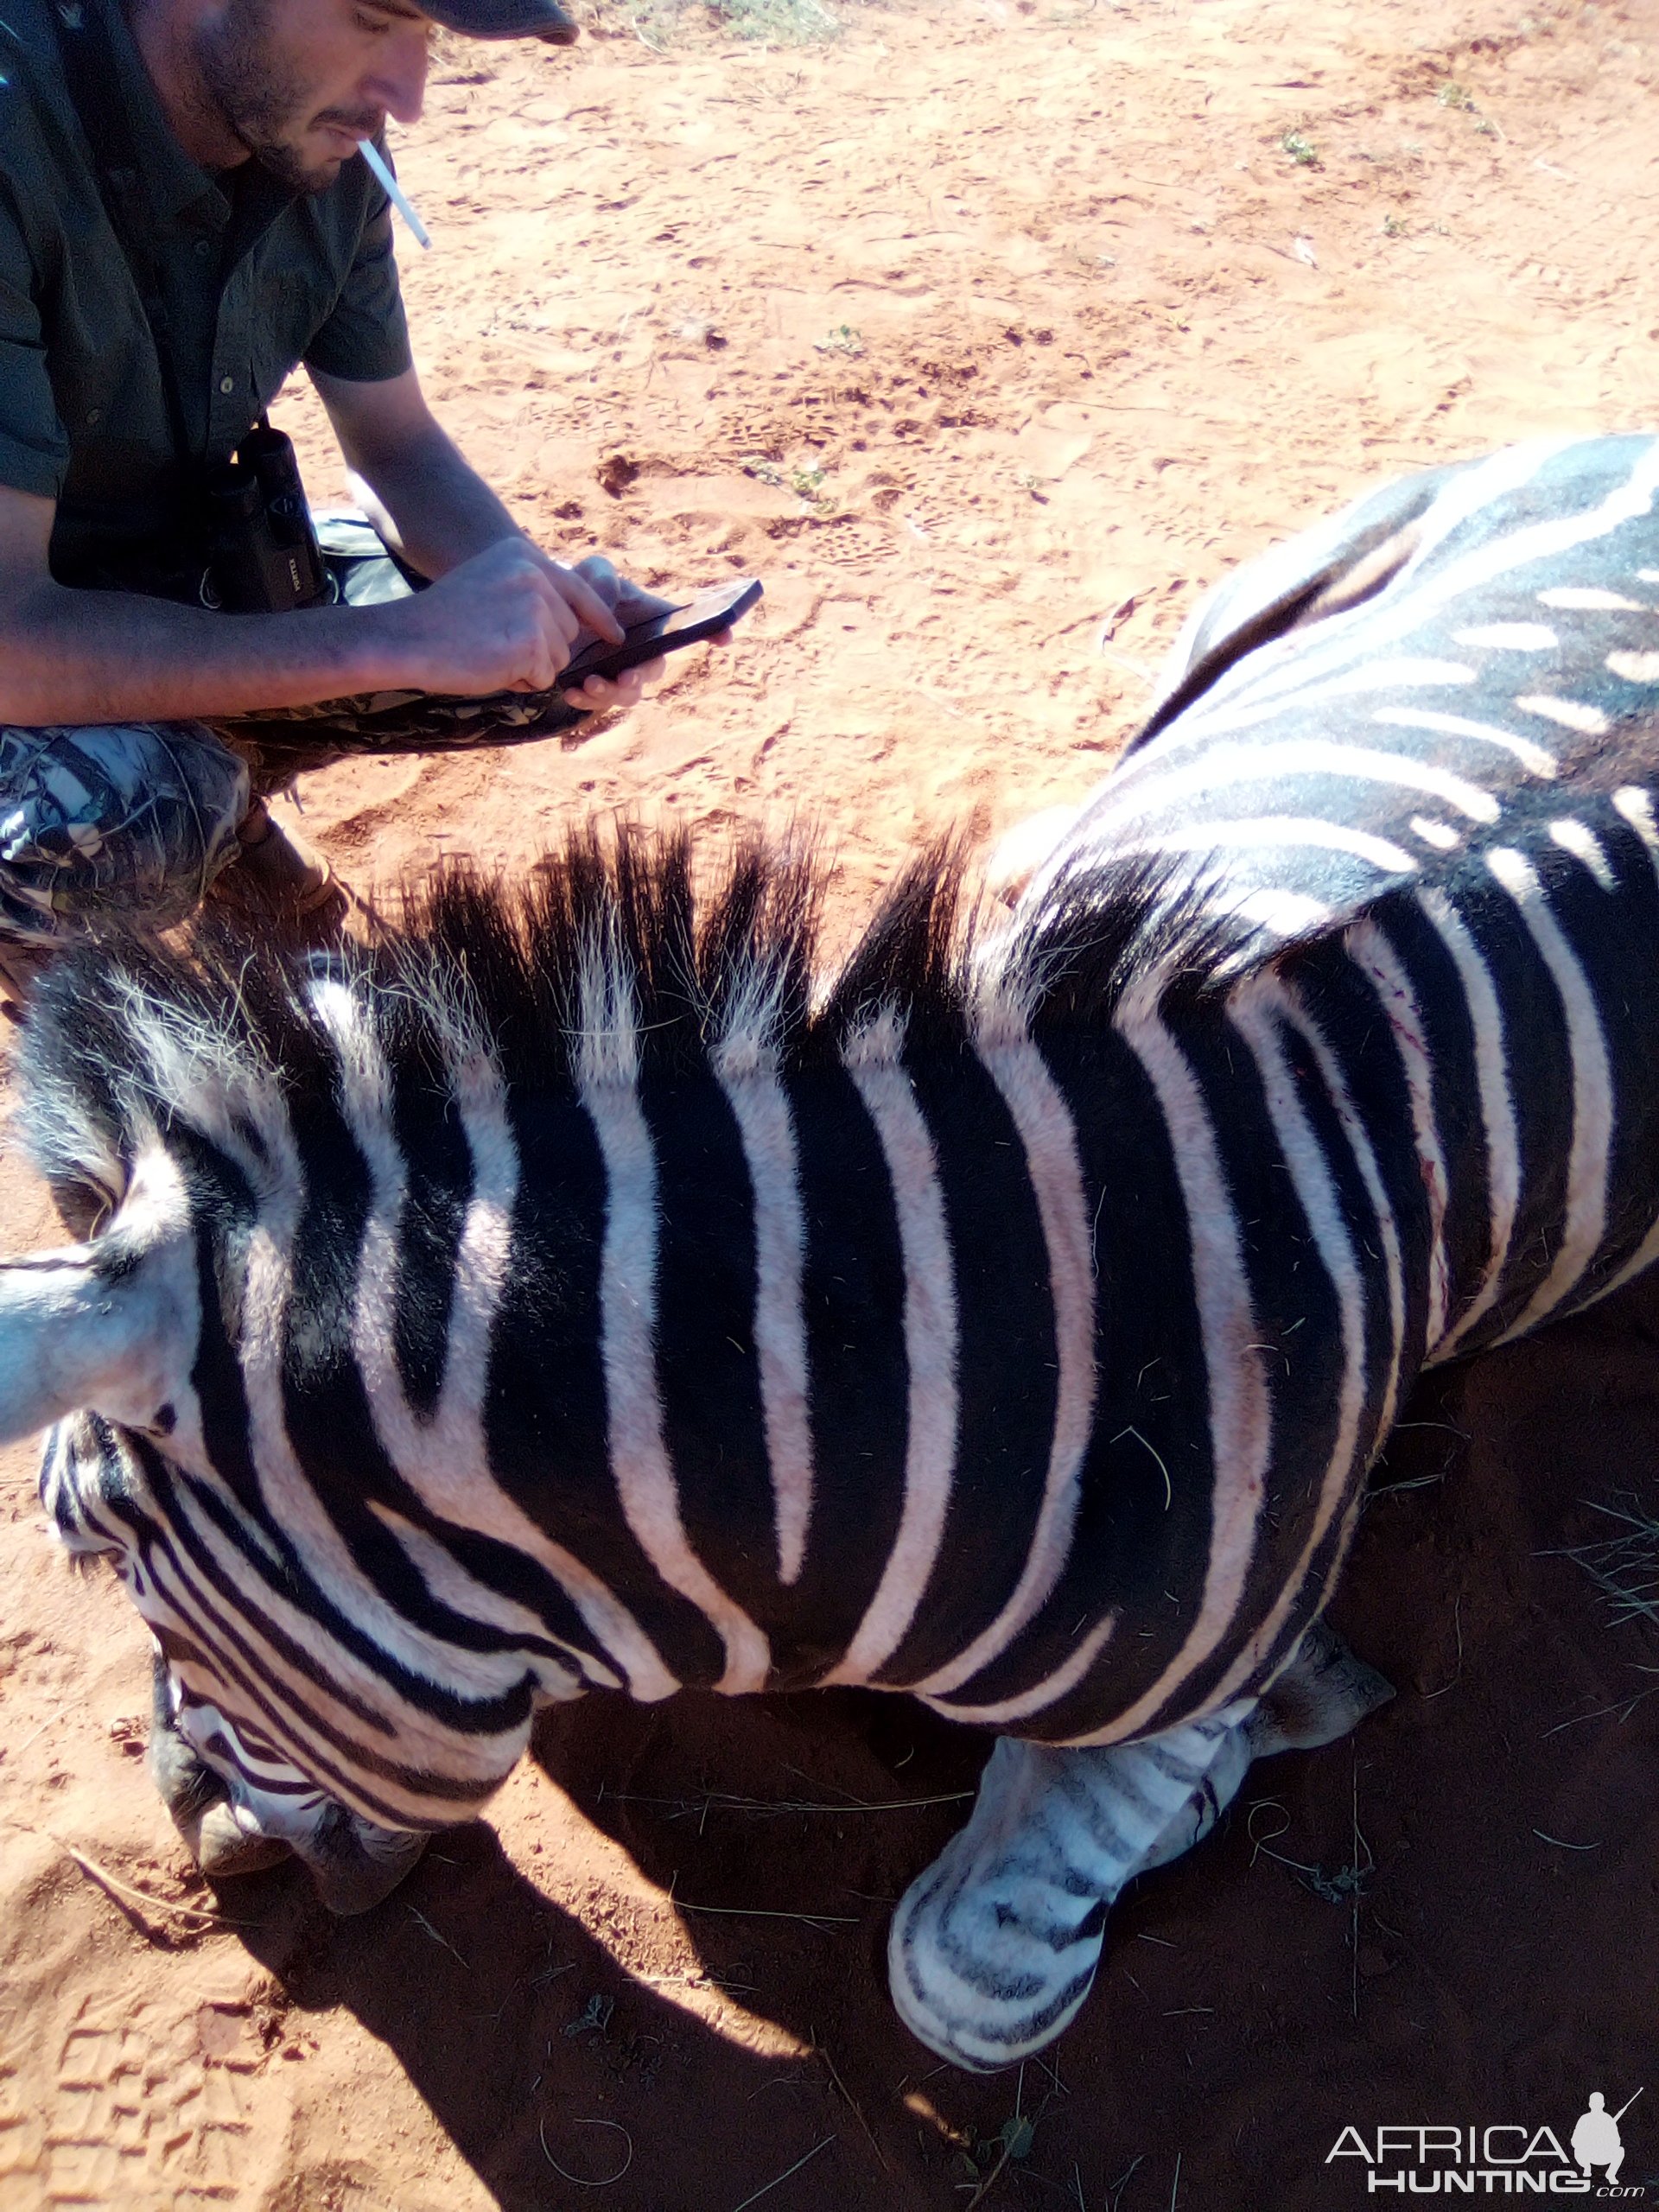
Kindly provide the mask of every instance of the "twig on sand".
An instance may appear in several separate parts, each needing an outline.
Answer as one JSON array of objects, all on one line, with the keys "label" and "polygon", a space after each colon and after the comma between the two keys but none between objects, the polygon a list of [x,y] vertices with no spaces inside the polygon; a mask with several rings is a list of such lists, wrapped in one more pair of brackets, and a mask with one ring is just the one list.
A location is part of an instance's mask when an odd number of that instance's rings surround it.
[{"label": "twig on sand", "polygon": [[822,2151],[838,2139],[832,2134],[822,2139],[787,2169],[747,2197],[733,2209],[733,2212],[747,2212],[747,2209],[759,2201],[798,2171]]},{"label": "twig on sand", "polygon": [[1183,2153],[1178,2151],[1170,2201],[1170,2212],[1176,2212]]},{"label": "twig on sand", "polygon": [[858,1925],[857,1916],[835,1916],[756,1908],[725,1908],[690,1904],[677,1897],[674,1902],[677,1910],[683,1912],[744,1917],[766,1917],[800,1922],[823,1931],[831,1927]]},{"label": "twig on sand", "polygon": [[1134,2174],[1145,2160],[1146,2153],[1136,2155],[1128,2166],[1115,2183],[1109,2185],[1109,2212],[1116,2212],[1122,2195]]},{"label": "twig on sand", "polygon": [[245,1926],[256,1924],[244,1918],[232,1916],[210,1910],[165,1900],[125,1882],[74,1847],[47,1831],[41,1831],[91,1878],[116,1895],[154,1910],[213,1923],[230,1926]]},{"label": "twig on sand", "polygon": [[551,2168],[572,2185],[586,2189],[607,2188],[620,2181],[631,2168],[634,2148],[631,2136],[620,2124],[603,2120],[577,2119],[572,2123],[576,2126],[609,2129],[622,2134],[626,2146],[623,2164],[613,2175],[600,2179],[587,2180],[570,2173],[554,2158],[547,2145],[544,2121],[538,2121],[538,2136],[544,2157]]},{"label": "twig on sand", "polygon": [[446,1938],[418,1909],[411,1905],[408,1909],[411,1916],[430,1939],[449,1952],[467,1971],[472,1972],[468,1963],[452,1943]]},{"label": "twig on sand", "polygon": [[811,2047],[815,2055],[823,2060],[835,2088],[854,2113],[868,2140],[884,2172],[891,2174],[892,2170],[864,2113],[842,2082],[830,2053],[817,2041],[815,2027],[811,2032]]},{"label": "twig on sand", "polygon": [[1448,1693],[1460,1682],[1464,1666],[1464,1648],[1461,1627],[1461,1595],[1454,1605],[1454,1623],[1457,1648],[1457,1669],[1449,1681],[1435,1691],[1423,1694],[1422,1701],[1431,1701]]}]

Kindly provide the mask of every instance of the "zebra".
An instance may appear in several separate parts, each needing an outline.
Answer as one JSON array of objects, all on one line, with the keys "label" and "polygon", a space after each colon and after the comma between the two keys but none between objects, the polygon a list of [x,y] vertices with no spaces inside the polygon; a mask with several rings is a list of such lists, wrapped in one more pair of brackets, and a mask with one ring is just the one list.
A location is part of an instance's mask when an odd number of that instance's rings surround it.
[{"label": "zebra", "polygon": [[837,969],[817,949],[823,869],[808,852],[750,845],[702,872],[686,841],[588,829],[514,887],[451,873],[373,942],[298,961],[206,925],[186,944],[105,944],[45,979],[21,1050],[24,1129],[78,1242],[0,1268],[0,1439],[50,1427],[41,1496],[65,1547],[112,1564],[156,1640],[156,1779],[205,1868],[221,1874],[291,1849],[334,1910],[368,1910],[404,1876],[430,1833],[481,1808],[522,1753],[537,1709],[598,1690],[646,1700],[852,1683],[903,1694],[996,1738],[969,1823],[900,1899],[887,1944],[894,2004],[922,2043],[966,2069],[1007,2066],[1058,2036],[1089,1993],[1114,1897],[1211,1829],[1257,1756],[1332,1740],[1390,1694],[1323,1624],[1376,1455],[1417,1376],[1604,1297],[1659,1256],[1659,439],[1549,440],[1403,480],[1238,572],[1192,619],[1146,729],[1043,853],[1010,908],[969,907],[960,845],[921,854]]}]

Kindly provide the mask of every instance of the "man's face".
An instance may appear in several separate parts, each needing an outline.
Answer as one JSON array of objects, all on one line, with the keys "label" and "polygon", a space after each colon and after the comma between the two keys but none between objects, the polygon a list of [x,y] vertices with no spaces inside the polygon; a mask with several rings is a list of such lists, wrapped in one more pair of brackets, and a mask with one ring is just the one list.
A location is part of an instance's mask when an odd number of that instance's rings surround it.
[{"label": "man's face", "polygon": [[389,115],[408,124],[420,116],[433,23],[407,0],[224,0],[217,11],[198,25],[193,43],[203,86],[219,117],[251,154],[294,189],[314,192],[327,188],[360,140],[377,134]]}]

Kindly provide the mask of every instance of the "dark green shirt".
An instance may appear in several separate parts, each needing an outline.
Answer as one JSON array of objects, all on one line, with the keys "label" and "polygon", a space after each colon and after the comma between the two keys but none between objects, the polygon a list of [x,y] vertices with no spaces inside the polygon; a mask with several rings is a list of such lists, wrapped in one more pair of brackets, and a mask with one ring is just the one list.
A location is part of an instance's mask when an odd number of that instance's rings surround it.
[{"label": "dark green shirt", "polygon": [[0,16],[0,484],[58,500],[50,563],[60,582],[173,591],[195,555],[189,486],[203,457],[225,458],[300,361],[341,378],[374,382],[400,374],[411,362],[391,244],[389,202],[359,156],[345,162],[334,183],[318,195],[293,195],[253,162],[214,181],[174,139],[115,0],[86,0],[105,11],[123,101],[156,217],[155,256],[175,353],[182,365],[192,462],[179,461],[158,356],[129,265],[104,209],[87,142],[69,99],[48,0],[8,0]]}]

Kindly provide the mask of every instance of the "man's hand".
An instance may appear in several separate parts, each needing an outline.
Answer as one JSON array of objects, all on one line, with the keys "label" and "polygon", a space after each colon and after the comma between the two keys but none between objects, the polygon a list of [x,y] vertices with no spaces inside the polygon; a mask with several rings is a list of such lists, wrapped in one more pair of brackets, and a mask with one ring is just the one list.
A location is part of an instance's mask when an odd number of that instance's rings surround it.
[{"label": "man's hand", "polygon": [[[659,613],[670,612],[677,602],[650,592],[619,575],[611,563],[601,556],[590,556],[576,564],[577,572],[602,596],[625,629],[630,629]],[[659,657],[626,671],[613,681],[589,676],[580,689],[567,689],[563,695],[567,703],[587,712],[624,709],[638,702],[647,687],[661,680],[667,669],[666,657]],[[731,643],[731,631],[725,631],[708,641],[721,647]],[[589,640],[584,636],[576,650],[584,650]]]},{"label": "man's hand", "polygon": [[606,601],[582,574],[552,561],[525,538],[517,535],[501,540],[454,568],[423,592],[376,609],[383,626],[391,683],[434,693],[477,697],[501,690],[550,691],[585,632],[620,644],[623,632]]}]

